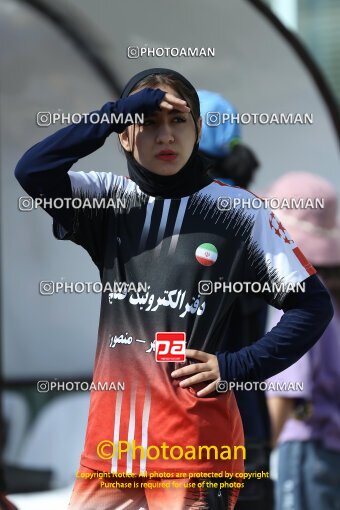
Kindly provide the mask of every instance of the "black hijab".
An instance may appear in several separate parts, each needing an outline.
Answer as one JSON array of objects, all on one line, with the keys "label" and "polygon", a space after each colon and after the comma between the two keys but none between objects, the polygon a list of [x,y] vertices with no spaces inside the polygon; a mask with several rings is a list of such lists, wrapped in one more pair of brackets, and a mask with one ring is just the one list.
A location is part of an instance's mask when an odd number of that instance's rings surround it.
[{"label": "black hijab", "polygon": [[[166,198],[178,198],[190,195],[201,189],[213,181],[207,174],[208,166],[206,159],[198,153],[199,144],[197,126],[194,118],[196,132],[196,141],[192,152],[187,162],[176,174],[169,176],[158,175],[148,170],[137,162],[130,152],[125,152],[127,160],[129,176],[140,188],[145,193],[152,196]],[[153,68],[141,72],[132,77],[125,87],[120,98],[126,98],[141,80],[150,75],[159,74],[172,75],[181,81],[194,92],[195,100],[199,111],[199,99],[195,89],[189,81],[183,76],[177,72],[169,69],[161,68]]]}]

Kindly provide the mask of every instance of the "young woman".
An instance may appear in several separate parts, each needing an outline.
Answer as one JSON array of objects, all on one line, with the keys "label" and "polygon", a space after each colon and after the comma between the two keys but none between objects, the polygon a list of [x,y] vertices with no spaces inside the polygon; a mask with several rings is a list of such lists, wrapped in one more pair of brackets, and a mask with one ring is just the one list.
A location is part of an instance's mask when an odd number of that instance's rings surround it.
[{"label": "young woman", "polygon": [[[124,206],[93,209],[83,208],[46,209],[54,218],[53,231],[56,238],[71,240],[85,248],[98,268],[104,285],[93,382],[125,381],[125,391],[92,391],[87,433],[79,473],[109,472],[139,475],[148,472],[147,478],[129,479],[152,482],[151,476],[168,476],[169,485],[143,488],[100,488],[100,479],[77,478],[70,505],[71,510],[141,509],[234,508],[238,491],[237,485],[222,489],[215,501],[208,501],[207,482],[215,481],[210,473],[241,473],[243,468],[242,448],[244,434],[233,392],[215,392],[219,380],[262,380],[282,370],[294,362],[316,342],[333,314],[328,294],[315,275],[315,270],[305,259],[283,227],[265,207],[259,208],[237,206],[221,210],[219,197],[252,199],[252,193],[209,179],[204,161],[198,152],[201,123],[199,101],[195,88],[180,74],[172,70],[156,68],[139,73],[128,82],[119,100],[105,104],[99,113],[104,122],[93,124],[86,122],[64,128],[31,148],[18,163],[15,174],[23,188],[33,197],[90,198],[124,200]],[[306,280],[306,293],[267,291],[262,294],[269,303],[286,311],[279,325],[253,345],[229,354],[223,345],[236,292],[211,292],[211,284],[199,284],[201,280],[227,284],[249,282],[295,284]],[[74,172],[69,170],[76,161],[98,149],[112,132],[117,132],[126,156],[130,178],[103,172]],[[173,362],[181,359],[181,335],[171,338],[177,345],[170,349],[169,342],[156,349],[155,335],[161,332],[184,333],[186,337],[186,364]],[[105,291],[105,284],[127,282],[124,293]],[[144,124],[131,124],[131,115],[144,113]],[[137,293],[130,285],[146,281],[147,289]],[[123,122],[107,123],[107,115],[113,114]],[[188,483],[189,473],[195,473],[190,483],[175,484],[180,477]]]}]

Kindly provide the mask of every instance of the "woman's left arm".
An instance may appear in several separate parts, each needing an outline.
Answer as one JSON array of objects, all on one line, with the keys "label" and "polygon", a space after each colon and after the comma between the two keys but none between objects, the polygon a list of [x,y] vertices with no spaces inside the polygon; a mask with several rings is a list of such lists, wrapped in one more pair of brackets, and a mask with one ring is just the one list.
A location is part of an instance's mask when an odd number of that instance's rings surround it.
[{"label": "woman's left arm", "polygon": [[262,381],[284,370],[301,358],[319,339],[333,317],[334,312],[329,293],[316,275],[312,275],[305,280],[305,292],[294,292],[288,293],[282,306],[284,313],[277,325],[256,342],[233,353],[229,352],[217,353],[221,379],[228,381]]},{"label": "woman's left arm", "polygon": [[187,349],[186,356],[201,362],[186,366],[171,373],[174,378],[188,376],[179,383],[182,388],[205,382],[209,383],[206,387],[197,392],[197,396],[206,396],[216,390],[216,386],[221,379],[225,381],[262,381],[276,374],[281,372],[301,358],[319,339],[331,320],[334,313],[329,293],[315,274],[305,279],[305,292],[292,292],[287,294],[282,307],[285,313],[275,327],[252,345],[243,348],[235,352],[218,352],[214,355],[195,350]]}]

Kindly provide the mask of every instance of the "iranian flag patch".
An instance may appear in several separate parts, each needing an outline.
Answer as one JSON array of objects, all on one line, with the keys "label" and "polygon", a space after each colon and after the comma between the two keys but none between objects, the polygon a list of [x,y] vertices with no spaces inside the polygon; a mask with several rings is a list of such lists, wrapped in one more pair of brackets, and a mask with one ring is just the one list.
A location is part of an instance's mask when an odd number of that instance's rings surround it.
[{"label": "iranian flag patch", "polygon": [[197,261],[201,264],[205,266],[210,266],[214,264],[216,262],[218,254],[216,247],[213,244],[209,243],[204,243],[197,247],[195,254]]}]

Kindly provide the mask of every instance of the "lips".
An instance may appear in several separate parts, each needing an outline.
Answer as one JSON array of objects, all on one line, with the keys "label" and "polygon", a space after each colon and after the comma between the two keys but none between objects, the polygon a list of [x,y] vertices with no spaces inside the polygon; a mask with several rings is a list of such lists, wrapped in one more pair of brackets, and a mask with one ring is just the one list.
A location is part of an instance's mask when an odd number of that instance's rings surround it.
[{"label": "lips", "polygon": [[178,154],[171,150],[161,150],[156,156],[156,158],[165,161],[172,161],[176,159]]}]

